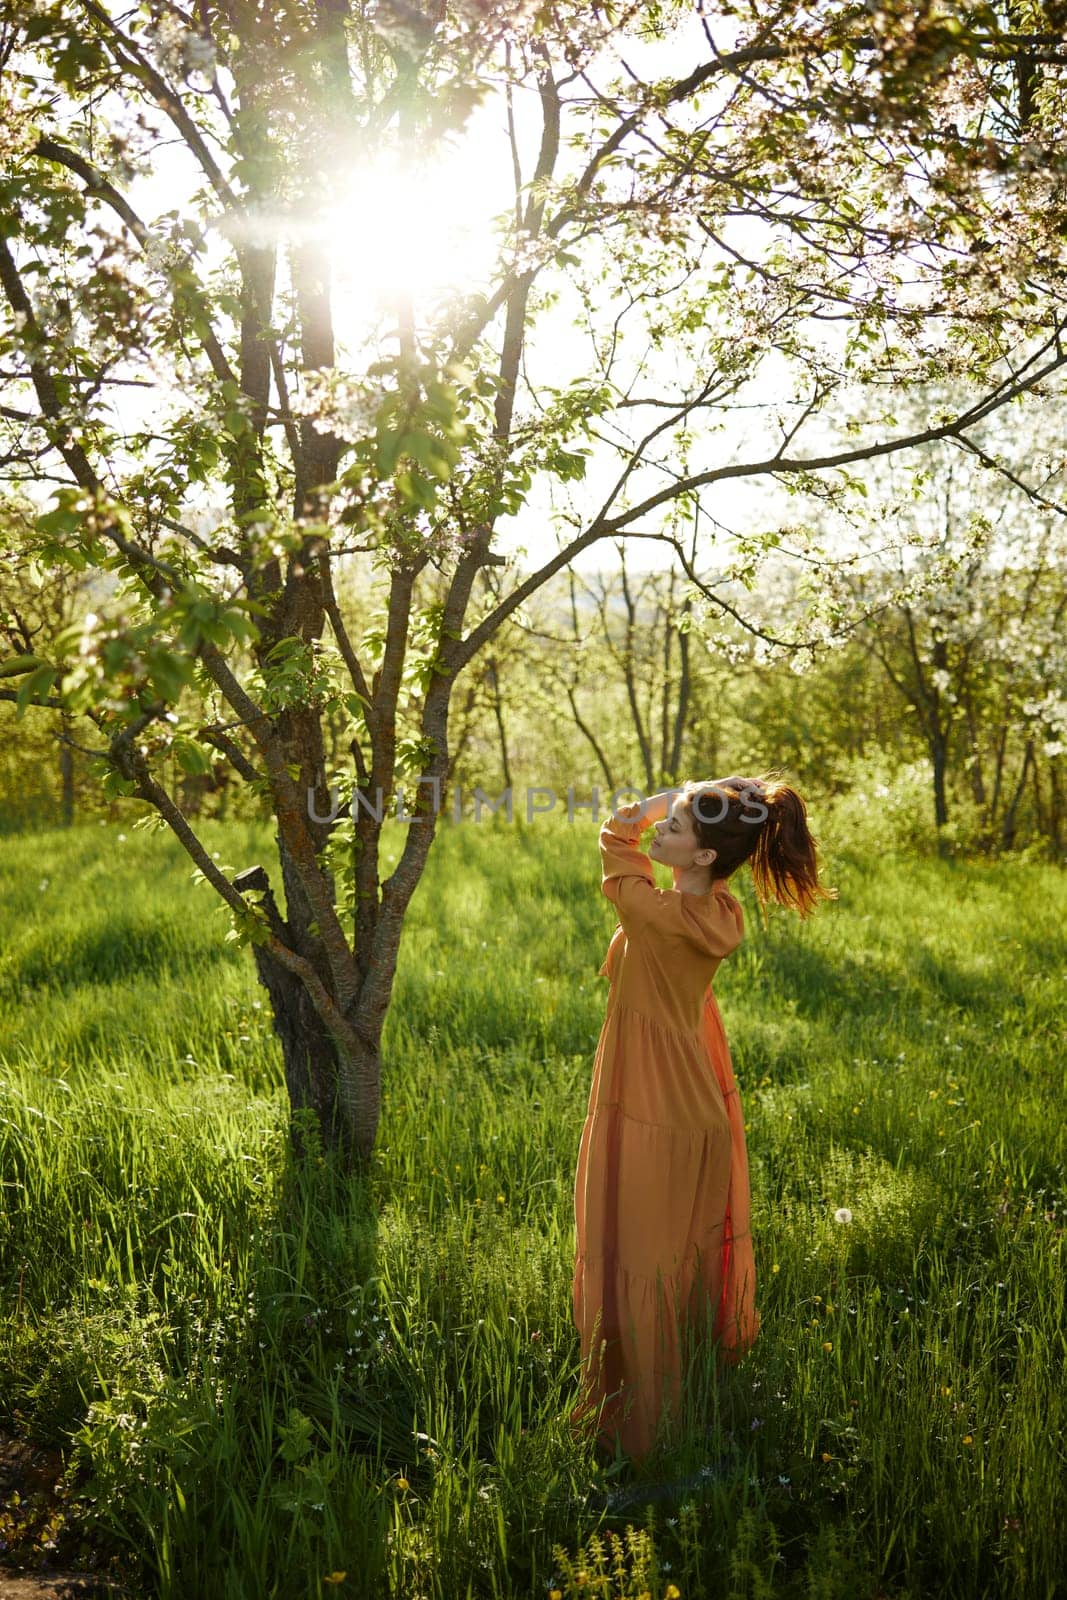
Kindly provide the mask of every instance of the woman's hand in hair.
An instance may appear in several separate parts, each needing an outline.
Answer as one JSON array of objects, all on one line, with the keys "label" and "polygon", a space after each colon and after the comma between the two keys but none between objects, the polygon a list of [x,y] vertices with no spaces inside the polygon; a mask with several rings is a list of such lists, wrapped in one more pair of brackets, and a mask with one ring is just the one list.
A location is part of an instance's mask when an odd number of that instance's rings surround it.
[{"label": "woman's hand in hair", "polygon": [[727,778],[707,780],[699,780],[701,786],[710,786],[722,789],[730,788],[741,793],[749,789],[759,795],[764,793],[763,784],[757,779],[750,779],[738,776],[727,777]]}]

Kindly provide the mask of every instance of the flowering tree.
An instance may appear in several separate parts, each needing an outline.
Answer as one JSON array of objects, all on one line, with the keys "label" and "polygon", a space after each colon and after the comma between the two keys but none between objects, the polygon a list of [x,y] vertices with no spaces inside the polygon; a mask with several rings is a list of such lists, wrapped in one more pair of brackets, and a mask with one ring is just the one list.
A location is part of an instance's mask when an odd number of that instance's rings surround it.
[{"label": "flowering tree", "polygon": [[[934,825],[941,831],[950,821],[950,781],[955,775],[973,802],[979,838],[984,849],[1013,847],[1023,792],[1032,785],[1039,829],[1058,851],[1062,814],[1063,758],[1067,750],[1067,629],[1067,509],[1062,505],[1064,473],[1057,442],[1032,433],[1026,438],[1025,463],[1011,461],[1021,453],[1016,440],[1003,441],[995,458],[982,449],[956,460],[934,451],[921,470],[922,496],[916,500],[911,478],[892,469],[876,474],[865,507],[865,528],[856,535],[863,563],[834,577],[854,608],[867,616],[860,635],[912,717],[930,763]],[[1030,473],[1024,492],[1019,471]]]},{"label": "flowering tree", "polygon": [[[370,1155],[379,1119],[380,1044],[406,912],[432,844],[454,687],[508,617],[579,552],[608,537],[668,540],[688,581],[696,627],[731,609],[676,533],[683,520],[707,541],[719,524],[715,487],[727,480],[776,481],[838,502],[858,487],[863,462],[932,440],[966,441],[998,407],[1047,387],[1062,366],[1062,72],[1059,32],[1040,7],[743,3],[703,13],[665,0],[377,0],[130,0],[21,0],[0,21],[0,386],[7,476],[55,489],[29,540],[40,566],[108,570],[116,581],[115,606],[3,662],[4,696],[87,720],[106,790],[138,797],[172,830],[233,914],[235,937],[251,942],[282,1041],[290,1096],[351,1159]],[[390,144],[409,156],[456,133],[494,82],[506,92],[516,190],[486,284],[424,305],[399,292],[387,339],[360,365],[339,352],[330,236],[342,177],[355,161]],[[228,879],[159,777],[166,753],[194,772],[219,759],[266,799],[277,822],[278,878],[258,866]],[[578,486],[592,451],[610,466],[605,492],[559,514],[560,547],[540,568],[483,597],[478,577],[504,564],[493,537],[539,479]],[[593,356],[565,381],[536,383],[524,375],[539,320],[564,280],[578,297]],[[336,598],[345,559],[369,551],[389,590],[383,626],[353,639]],[[626,63],[627,41],[668,31],[682,19],[696,27],[686,72],[648,81]],[[894,398],[937,372],[969,384],[966,404],[900,428]],[[413,789],[412,821],[398,866],[383,879],[378,855],[384,807]],[[806,630],[764,629],[776,644],[813,645],[850,620],[830,589]],[[354,774],[324,772],[323,717],[350,718]],[[750,577],[780,529],[737,539],[719,576]],[[530,91],[541,121],[528,162],[510,110],[516,93]],[[177,204],[143,215],[136,196],[160,162]],[[398,218],[367,216],[360,248],[373,252]],[[761,404],[745,440],[729,431],[735,407]],[[850,419],[857,389],[881,400],[863,428]],[[331,818],[330,780],[356,801],[355,814]]]}]

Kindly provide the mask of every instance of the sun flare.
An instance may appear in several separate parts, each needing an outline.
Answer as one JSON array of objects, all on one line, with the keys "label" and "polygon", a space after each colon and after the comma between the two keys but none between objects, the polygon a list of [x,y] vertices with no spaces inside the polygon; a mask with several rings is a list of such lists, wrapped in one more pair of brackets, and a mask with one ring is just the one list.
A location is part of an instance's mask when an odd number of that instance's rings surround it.
[{"label": "sun flare", "polygon": [[385,156],[350,173],[342,184],[326,221],[340,326],[354,328],[396,311],[400,300],[410,298],[416,317],[439,297],[454,291],[466,292],[487,282],[500,247],[499,225],[494,231],[493,218],[509,204],[489,150],[480,155],[468,145],[435,163],[405,164]]}]

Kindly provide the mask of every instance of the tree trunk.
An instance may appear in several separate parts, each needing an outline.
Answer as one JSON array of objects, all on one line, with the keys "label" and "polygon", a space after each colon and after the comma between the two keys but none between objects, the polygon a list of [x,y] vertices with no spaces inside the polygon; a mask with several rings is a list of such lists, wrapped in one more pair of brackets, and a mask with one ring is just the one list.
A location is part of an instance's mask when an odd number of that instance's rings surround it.
[{"label": "tree trunk", "polygon": [[71,719],[65,711],[61,717],[62,731],[68,737],[60,741],[61,807],[61,826],[68,828],[72,826],[74,813],[74,778],[73,751],[68,740],[71,733]]},{"label": "tree trunk", "polygon": [[[682,771],[683,739],[687,721],[691,686],[690,639],[688,630],[683,628],[679,631],[680,671],[672,738],[668,760],[668,769],[673,782],[677,780]],[[687,616],[692,610],[691,598],[687,597],[682,608],[683,616]]]},{"label": "tree trunk", "polygon": [[1053,844],[1057,861],[1062,857],[1062,798],[1060,790],[1058,757],[1053,756],[1049,763],[1049,789],[1050,793],[1049,816],[1049,834]]},{"label": "tree trunk", "polygon": [[487,672],[493,696],[494,715],[497,727],[501,759],[504,788],[509,791],[512,786],[512,780],[506,731],[503,713],[502,697],[496,660],[495,656],[490,656],[487,665]]},{"label": "tree trunk", "polygon": [[637,627],[637,609],[630,592],[624,549],[620,548],[621,583],[626,612],[626,623],[623,668],[627,695],[639,744],[643,768],[643,779],[647,792],[652,792],[657,786],[654,771],[651,728],[647,734],[638,698],[635,642]]},{"label": "tree trunk", "polygon": [[302,982],[278,963],[269,951],[254,946],[257,973],[270,998],[273,1028],[281,1043],[290,1107],[290,1135],[295,1153],[302,1159],[309,1155],[309,1141],[299,1112],[309,1109],[324,1146],[334,1148],[343,1140],[336,1098],[337,1050],[313,1006]]},{"label": "tree trunk", "polygon": [[612,771],[606,754],[591,728],[586,724],[579,711],[573,688],[568,685],[566,691],[575,724],[593,749],[599,765],[609,789],[613,791],[615,787]]},{"label": "tree trunk", "polygon": [[945,745],[945,737],[940,728],[934,728],[929,744],[929,754],[934,767],[934,824],[937,828],[937,853],[944,855],[947,851],[947,844],[941,830],[949,819],[949,798],[945,789],[945,774],[949,768],[949,751]]},{"label": "tree trunk", "polygon": [[1021,773],[1004,816],[1001,835],[1001,847],[1005,852],[1014,848],[1017,828],[1017,816],[1018,808],[1025,786],[1033,753],[1034,740],[1030,738],[1025,748]]},{"label": "tree trunk", "polygon": [[[373,1151],[380,1116],[381,1052],[375,1040],[365,1039],[360,1053],[343,1054],[315,1008],[304,982],[278,961],[268,948],[252,945],[257,974],[270,999],[273,1028],[281,1043],[290,1110],[289,1132],[293,1151],[300,1160],[314,1153],[317,1139],[325,1150],[340,1152],[347,1170],[365,1168]],[[258,865],[236,876],[233,884],[243,893],[251,889],[264,890],[262,902],[276,936],[290,943],[293,933],[278,912],[265,870]],[[360,1084],[355,1121],[345,1118],[338,1091],[342,1082]]]},{"label": "tree trunk", "polygon": [[948,812],[946,786],[947,762],[947,745],[943,734],[939,728],[932,735],[930,745],[933,770],[933,779],[935,810],[935,823],[939,830],[948,823]]},{"label": "tree trunk", "polygon": [[664,619],[663,662],[661,690],[659,753],[660,771],[664,778],[674,781],[676,773],[670,766],[671,743],[670,738],[670,704],[674,606],[673,599],[676,573],[672,569]]},{"label": "tree trunk", "polygon": [[968,692],[965,701],[965,708],[969,754],[966,764],[974,801],[980,820],[981,831],[979,842],[983,852],[988,853],[992,850],[993,840],[988,807],[988,798],[982,764],[979,734],[972,698]]}]

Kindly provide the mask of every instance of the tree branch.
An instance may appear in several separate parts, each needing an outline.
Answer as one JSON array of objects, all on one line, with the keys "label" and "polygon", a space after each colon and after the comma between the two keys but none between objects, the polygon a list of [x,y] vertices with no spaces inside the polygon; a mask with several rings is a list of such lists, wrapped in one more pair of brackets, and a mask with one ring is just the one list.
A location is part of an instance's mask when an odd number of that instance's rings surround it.
[{"label": "tree branch", "polygon": [[176,94],[152,65],[142,50],[123,33],[103,7],[90,0],[80,0],[81,7],[111,37],[113,50],[119,61],[150,89],[156,104],[173,123],[198,161],[216,194],[229,210],[237,209],[237,201],[193,120]]},{"label": "tree branch", "polygon": [[785,473],[812,473],[845,466],[914,448],[940,440],[959,439],[963,432],[1015,397],[1027,392],[1067,363],[1067,352],[1058,348],[1064,323],[1060,323],[1038,353],[1039,358],[1052,348],[1056,354],[1028,378],[1000,385],[982,400],[947,423],[883,442],[806,458],[771,457],[761,461],[725,466],[679,480],[677,484],[649,497],[615,518],[603,520],[602,526],[607,533],[624,531],[628,523],[678,496],[712,483],[745,477]]}]

